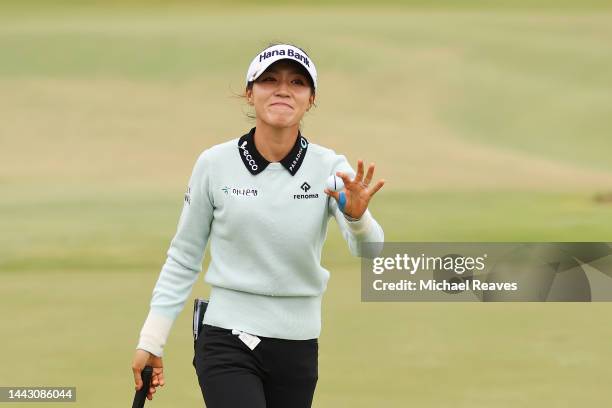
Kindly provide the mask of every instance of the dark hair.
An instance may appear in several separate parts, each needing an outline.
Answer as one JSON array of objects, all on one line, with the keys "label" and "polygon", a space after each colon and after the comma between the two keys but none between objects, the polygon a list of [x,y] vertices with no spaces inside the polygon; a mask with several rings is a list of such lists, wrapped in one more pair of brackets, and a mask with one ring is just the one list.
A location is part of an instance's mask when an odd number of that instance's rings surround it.
[{"label": "dark hair", "polygon": [[[313,79],[305,68],[299,63],[295,62],[295,63],[299,68],[301,72],[307,79],[311,89],[311,95],[316,96],[316,90],[314,86]],[[246,99],[247,97],[247,91],[252,90],[253,85],[254,81],[249,81],[247,84],[243,93],[237,96]],[[290,43],[275,42],[270,44],[263,49],[265,49],[275,45],[286,44],[291,45],[301,50],[308,57],[308,53],[302,48]],[[246,116],[251,119],[255,119],[255,115],[247,111]],[[313,103],[313,106],[316,107],[316,103]]]}]

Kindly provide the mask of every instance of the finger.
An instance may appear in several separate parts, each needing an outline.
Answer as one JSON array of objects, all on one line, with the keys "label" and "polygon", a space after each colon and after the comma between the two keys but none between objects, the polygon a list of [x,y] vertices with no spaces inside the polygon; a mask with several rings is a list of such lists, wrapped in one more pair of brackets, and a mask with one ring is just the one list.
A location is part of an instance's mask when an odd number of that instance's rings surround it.
[{"label": "finger", "polygon": [[362,181],[364,173],[364,169],[363,162],[360,158],[358,161],[357,170],[357,172],[355,177],[354,182],[358,183]]},{"label": "finger", "polygon": [[363,181],[363,184],[368,187],[373,177],[374,169],[375,169],[375,165],[374,163],[370,163],[365,177]]},{"label": "finger", "polygon": [[342,172],[337,172],[336,175],[342,179],[344,183],[345,187],[347,187],[353,183],[353,182],[349,177],[349,176]]},{"label": "finger", "polygon": [[382,188],[385,183],[385,180],[381,179],[375,185],[369,189],[370,197],[374,195],[380,188]]},{"label": "finger", "polygon": [[163,373],[159,372],[161,373],[154,374],[152,380],[152,385],[157,386],[163,385],[164,382]]},{"label": "finger", "polygon": [[335,192],[326,188],[325,187],[324,191],[326,194],[338,200],[339,194],[339,192]]},{"label": "finger", "polygon": [[141,372],[142,369],[138,368],[133,368],[133,371],[135,383],[135,388],[137,391],[141,389],[142,385]]},{"label": "finger", "polygon": [[152,384],[157,385],[159,385],[163,380],[163,367],[154,367],[153,369]]}]

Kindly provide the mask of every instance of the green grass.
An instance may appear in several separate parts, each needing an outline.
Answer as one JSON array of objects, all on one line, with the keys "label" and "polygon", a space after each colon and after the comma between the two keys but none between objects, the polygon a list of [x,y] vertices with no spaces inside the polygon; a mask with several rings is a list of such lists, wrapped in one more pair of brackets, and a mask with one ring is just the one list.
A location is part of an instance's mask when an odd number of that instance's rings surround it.
[{"label": "green grass", "polygon": [[[108,164],[108,154],[130,153],[132,166],[151,167],[144,159],[166,154],[167,137],[179,138],[176,157],[182,163],[194,160],[186,154],[239,134],[248,126],[242,111],[246,108],[234,96],[242,90],[244,70],[254,52],[273,40],[290,40],[309,49],[321,72],[318,106],[305,120],[306,134],[315,141],[337,148],[353,158],[362,155],[374,136],[384,147],[400,141],[405,149],[374,148],[370,153],[393,188],[448,189],[444,180],[465,173],[459,187],[479,187],[478,174],[501,176],[495,188],[524,189],[525,183],[536,189],[570,190],[612,186],[609,135],[612,98],[607,90],[612,82],[612,48],[609,43],[612,14],[606,12],[577,15],[539,11],[510,13],[472,10],[464,12],[380,9],[331,9],[317,15],[317,9],[299,8],[276,8],[256,17],[260,27],[255,35],[246,36],[233,26],[251,26],[253,12],[217,9],[186,14],[176,10],[168,15],[153,11],[143,14],[64,14],[54,19],[39,15],[5,20],[0,28],[0,47],[3,51],[0,79],[4,97],[0,107],[7,115],[0,138],[6,147],[0,155],[0,170],[12,180],[21,178],[27,170],[20,159],[26,152],[33,158],[27,167],[54,178],[60,169],[49,172],[45,151],[29,149],[34,144],[51,145],[53,151],[70,148],[76,153],[60,167],[83,176]],[[97,183],[122,174],[127,178],[136,170],[117,162]],[[308,21],[308,34],[294,31],[296,21]],[[175,173],[173,182],[188,171],[187,165]],[[25,135],[20,141],[9,135]],[[442,171],[436,178],[427,174]]]},{"label": "green grass", "polygon": [[[246,65],[257,50],[274,40],[292,41],[309,50],[321,74],[317,108],[304,119],[304,133],[311,141],[335,148],[355,164],[357,157],[377,162],[377,174],[388,182],[371,203],[372,212],[384,228],[387,241],[611,241],[612,205],[593,201],[594,193],[612,190],[611,132],[612,15],[606,2],[536,1],[502,2],[418,2],[348,7],[341,0],[329,5],[280,7],[277,1],[258,6],[226,8],[218,4],[170,6],[163,1],[147,8],[137,1],[124,5],[93,2],[6,4],[6,13],[0,12],[0,232],[0,316],[5,331],[0,385],[77,385],[78,406],[95,408],[127,404],[133,392],[130,362],[153,288],[178,220],[184,188],[197,154],[211,145],[240,135],[251,126],[239,97]],[[609,307],[605,304],[506,304],[360,303],[360,260],[351,256],[332,219],[322,261],[332,274],[324,301],[316,407],[498,407],[604,407],[608,400]],[[165,354],[167,385],[156,397],[155,406],[201,406],[202,400],[193,368],[189,303],[175,324]],[[208,290],[201,276],[192,293],[206,297]]]}]

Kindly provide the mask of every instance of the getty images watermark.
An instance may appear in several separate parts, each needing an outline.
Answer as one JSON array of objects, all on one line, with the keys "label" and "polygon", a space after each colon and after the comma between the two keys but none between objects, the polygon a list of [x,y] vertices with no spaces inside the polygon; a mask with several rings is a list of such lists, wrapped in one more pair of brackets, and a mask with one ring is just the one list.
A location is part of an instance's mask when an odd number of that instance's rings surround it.
[{"label": "getty images watermark", "polygon": [[552,301],[612,301],[612,244],[593,242],[564,243],[367,243],[362,245],[362,301],[529,301],[533,302]]}]

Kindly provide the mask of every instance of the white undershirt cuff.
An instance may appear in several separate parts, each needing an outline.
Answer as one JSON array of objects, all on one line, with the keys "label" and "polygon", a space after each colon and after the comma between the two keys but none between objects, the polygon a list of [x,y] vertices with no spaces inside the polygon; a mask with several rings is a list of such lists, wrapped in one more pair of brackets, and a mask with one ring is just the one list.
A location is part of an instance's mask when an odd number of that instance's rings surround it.
[{"label": "white undershirt cuff", "polygon": [[140,338],[136,348],[145,350],[159,357],[163,357],[163,349],[168,337],[174,321],[168,317],[158,313],[151,309],[140,332]]}]

